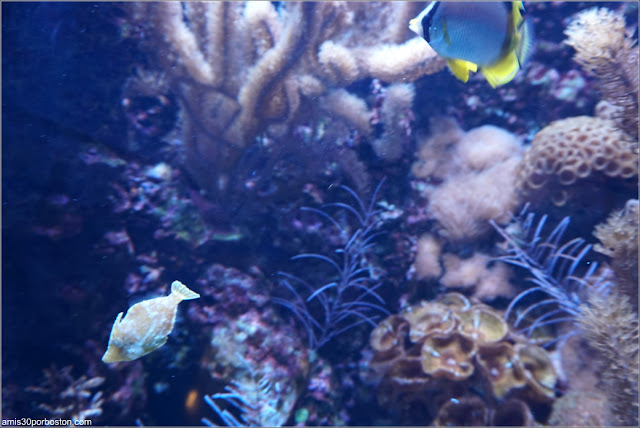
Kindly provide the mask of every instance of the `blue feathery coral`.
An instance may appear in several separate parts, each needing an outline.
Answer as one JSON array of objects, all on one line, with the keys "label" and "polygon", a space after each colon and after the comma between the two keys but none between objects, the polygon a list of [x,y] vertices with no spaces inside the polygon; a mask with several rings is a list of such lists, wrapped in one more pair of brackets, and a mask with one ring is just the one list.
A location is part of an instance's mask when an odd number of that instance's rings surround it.
[{"label": "blue feathery coral", "polygon": [[[504,318],[514,329],[528,338],[532,338],[542,328],[564,322],[574,323],[581,312],[580,306],[586,302],[589,293],[606,293],[611,284],[610,279],[610,272],[608,268],[598,270],[598,263],[584,259],[593,246],[580,237],[561,244],[565,232],[570,222],[570,217],[564,217],[546,237],[542,236],[548,216],[544,215],[534,224],[535,214],[531,213],[525,215],[527,207],[520,216],[519,232],[511,232],[491,221],[492,225],[505,240],[505,255],[497,259],[528,270],[534,277],[528,278],[534,285],[518,294],[511,302],[505,312]],[[547,346],[566,339],[575,332],[572,330],[553,339],[547,338],[540,340]]]},{"label": "blue feathery coral", "polygon": [[327,208],[334,207],[344,209],[355,217],[359,226],[346,240],[346,244],[334,252],[339,255],[338,260],[321,254],[313,253],[298,254],[292,260],[313,259],[325,262],[335,270],[335,276],[328,282],[318,287],[299,277],[285,272],[278,272],[283,278],[282,284],[291,292],[291,299],[274,298],[273,301],[284,306],[293,312],[306,329],[311,349],[318,349],[335,337],[362,323],[368,323],[375,328],[378,313],[389,314],[384,307],[385,301],[376,291],[382,284],[376,280],[379,272],[378,268],[366,264],[368,250],[375,245],[373,241],[380,233],[376,231],[380,224],[379,219],[380,210],[375,209],[376,200],[384,179],[382,179],[376,188],[368,205],[348,186],[339,186],[355,199],[355,206],[339,202],[326,204],[320,209],[303,206],[303,210],[313,212],[326,219],[341,232],[345,233],[348,229],[335,218],[326,212]]}]

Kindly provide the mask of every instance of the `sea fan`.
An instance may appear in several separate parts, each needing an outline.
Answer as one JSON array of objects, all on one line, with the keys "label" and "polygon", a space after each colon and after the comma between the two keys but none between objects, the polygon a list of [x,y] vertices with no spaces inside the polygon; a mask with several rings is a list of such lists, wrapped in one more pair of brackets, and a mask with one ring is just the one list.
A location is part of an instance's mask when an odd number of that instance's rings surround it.
[{"label": "sea fan", "polygon": [[[535,225],[535,213],[526,214],[526,206],[515,232],[502,228],[492,221],[492,225],[505,240],[505,255],[497,259],[528,270],[533,276],[529,280],[535,285],[523,291],[514,298],[507,308],[504,317],[514,329],[528,338],[538,337],[543,330],[559,323],[567,322],[574,323],[581,312],[580,304],[585,303],[590,292],[604,295],[610,286],[610,270],[605,268],[598,270],[598,263],[584,259],[593,246],[580,237],[561,244],[563,236],[570,222],[570,217],[563,218],[544,239],[542,235],[548,218],[545,214]],[[573,329],[553,339],[546,337],[539,339],[546,347],[558,341],[564,341],[576,331]]]},{"label": "sea fan", "polygon": [[382,211],[375,209],[377,196],[384,181],[383,178],[376,188],[368,205],[348,186],[339,186],[355,199],[355,206],[339,202],[322,205],[322,209],[304,207],[303,210],[315,213],[326,219],[342,233],[347,233],[348,228],[325,210],[333,207],[342,209],[354,216],[358,223],[358,227],[350,236],[346,235],[346,244],[334,252],[339,256],[335,259],[318,253],[307,253],[294,256],[292,260],[308,259],[319,260],[329,265],[336,272],[329,281],[320,286],[316,286],[304,279],[285,272],[279,272],[283,279],[282,283],[291,294],[290,299],[276,298],[272,300],[291,310],[306,328],[310,349],[318,349],[333,338],[362,323],[368,323],[375,327],[378,314],[389,314],[383,306],[386,302],[375,292],[382,284],[376,280],[381,270],[368,264],[367,253],[374,245],[374,239],[381,234],[377,230],[380,224],[379,215]]}]

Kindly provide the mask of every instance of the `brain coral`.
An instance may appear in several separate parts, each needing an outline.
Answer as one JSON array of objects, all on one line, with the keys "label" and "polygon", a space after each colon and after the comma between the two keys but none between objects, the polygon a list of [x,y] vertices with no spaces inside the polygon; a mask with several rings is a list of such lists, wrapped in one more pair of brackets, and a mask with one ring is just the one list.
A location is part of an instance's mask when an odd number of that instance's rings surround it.
[{"label": "brain coral", "polygon": [[576,186],[588,179],[599,179],[614,178],[627,179],[638,175],[638,156],[631,138],[617,127],[614,121],[595,117],[581,116],[555,121],[537,133],[530,147],[521,160],[516,184],[524,200],[540,200],[551,194],[551,201],[558,206],[564,205],[570,197]]}]

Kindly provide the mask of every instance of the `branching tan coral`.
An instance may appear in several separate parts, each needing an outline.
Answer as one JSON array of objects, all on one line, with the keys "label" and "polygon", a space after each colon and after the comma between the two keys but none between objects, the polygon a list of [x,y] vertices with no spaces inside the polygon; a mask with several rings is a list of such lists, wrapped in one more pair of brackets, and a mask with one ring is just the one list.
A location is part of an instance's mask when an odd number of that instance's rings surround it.
[{"label": "branching tan coral", "polygon": [[594,250],[611,257],[611,266],[614,272],[616,280],[616,287],[624,294],[629,297],[631,305],[637,313],[638,307],[638,199],[627,201],[624,209],[613,212],[605,223],[597,225],[593,234],[601,243],[594,245]]},{"label": "branching tan coral", "polygon": [[614,290],[605,296],[601,296],[593,293],[589,297],[587,304],[582,305],[578,320],[578,324],[584,333],[589,345],[596,350],[601,368],[601,381],[609,399],[609,403],[617,420],[609,422],[616,425],[638,426],[638,316],[629,303],[628,298],[620,293]]},{"label": "branching tan coral", "polygon": [[633,148],[629,136],[618,128],[614,121],[586,116],[579,116],[555,121],[537,133],[522,159],[517,176],[517,186],[524,201],[541,200],[549,196],[555,205],[562,206],[571,198],[572,192],[588,179],[594,181],[612,178],[623,180],[629,179],[638,175],[638,154]]},{"label": "branching tan coral", "polygon": [[615,119],[620,128],[637,140],[638,134],[638,41],[633,39],[633,31],[626,28],[624,17],[620,13],[614,12],[606,8],[591,8],[576,15],[566,30],[567,39],[565,42],[576,50],[574,58],[586,71],[600,80],[601,88],[604,98],[613,104],[621,108]]},{"label": "branching tan coral", "polygon": [[[234,166],[259,134],[264,133],[276,138],[286,138],[297,123],[301,124],[328,105],[334,105],[337,97],[356,105],[353,95],[346,97],[344,86],[362,78],[378,78],[390,82],[406,83],[444,68],[445,64],[424,41],[412,36],[406,22],[423,4],[402,2],[282,2],[277,8],[270,2],[137,2],[129,6],[131,21],[143,28],[143,45],[151,54],[155,66],[165,71],[185,110],[184,139],[186,147],[187,166],[203,188],[213,196],[225,193]],[[369,131],[365,109],[360,104],[356,110],[336,109],[331,113],[365,134]]]},{"label": "branching tan coral", "polygon": [[407,133],[409,122],[413,119],[412,106],[415,95],[415,91],[413,85],[408,84],[396,83],[389,86],[385,92],[385,99],[381,109],[381,120],[385,125],[383,135],[372,142],[372,146],[377,156],[382,159],[389,161],[395,161],[401,158],[409,141],[410,134]]}]

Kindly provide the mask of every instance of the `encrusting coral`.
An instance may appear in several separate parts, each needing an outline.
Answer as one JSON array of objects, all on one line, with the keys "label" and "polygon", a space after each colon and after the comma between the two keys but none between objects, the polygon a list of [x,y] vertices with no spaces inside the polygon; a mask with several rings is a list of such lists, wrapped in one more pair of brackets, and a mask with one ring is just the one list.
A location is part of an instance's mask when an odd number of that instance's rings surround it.
[{"label": "encrusting coral", "polygon": [[637,40],[633,39],[633,30],[627,30],[623,14],[604,8],[595,7],[579,13],[575,16],[565,31],[567,38],[565,43],[573,47],[576,51],[574,58],[588,73],[598,78],[604,99],[616,106],[617,110],[614,114],[614,119],[618,127],[637,140],[638,132],[638,51]]},{"label": "encrusting coral", "polygon": [[588,116],[580,116],[555,121],[537,133],[519,164],[516,185],[524,201],[540,201],[550,196],[552,202],[557,206],[561,206],[580,195],[586,185],[590,192],[592,182],[608,182],[612,179],[626,180],[638,175],[638,155],[629,136],[618,128],[614,121]]},{"label": "encrusting coral", "polygon": [[[285,423],[291,412],[297,399],[304,390],[309,371],[308,353],[299,336],[277,315],[263,291],[269,287],[259,269],[253,268],[250,275],[236,269],[213,263],[196,282],[202,285],[202,304],[192,306],[189,310],[189,317],[203,324],[213,324],[207,351],[200,361],[201,366],[213,380],[227,385],[227,392],[237,399],[234,403],[242,402],[240,408],[243,412],[241,419],[245,424],[253,423],[257,426],[279,426]],[[211,405],[220,395],[214,394],[205,401]]]},{"label": "encrusting coral", "polygon": [[[371,334],[370,341],[374,354],[369,364],[381,379],[378,389],[378,400],[382,406],[403,408],[413,403],[425,407],[429,417],[440,421],[449,419],[448,404],[462,402],[475,395],[471,391],[480,389],[488,392],[487,398],[477,403],[488,414],[494,411],[495,405],[509,399],[517,399],[527,403],[551,403],[555,398],[555,386],[557,375],[549,356],[543,348],[527,343],[516,342],[502,316],[492,308],[480,303],[473,303],[459,293],[448,293],[433,301],[425,301],[408,307],[382,321]],[[530,420],[525,416],[527,412],[516,412],[521,417],[516,420]]]},{"label": "encrusting coral", "polygon": [[[347,111],[333,108],[342,99],[354,104],[354,96],[343,90],[344,86],[364,77],[377,78],[389,83],[406,83],[442,69],[445,64],[420,38],[411,38],[406,23],[421,5],[408,2],[388,2],[375,5],[343,2],[300,2],[282,3],[276,7],[272,2],[186,2],[150,3],[138,2],[129,6],[130,20],[140,26],[149,51],[162,53],[153,56],[158,68],[164,70],[185,110],[185,141],[188,167],[200,185],[212,195],[221,194],[227,189],[233,168],[260,132],[266,132],[275,137],[283,137],[296,125],[328,105],[332,116],[339,115],[356,129],[366,128],[368,110]],[[371,16],[379,18],[371,24]]]}]

